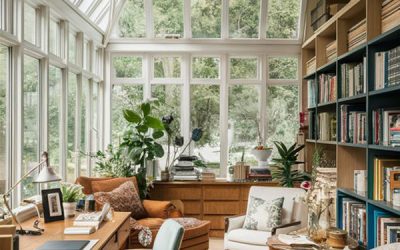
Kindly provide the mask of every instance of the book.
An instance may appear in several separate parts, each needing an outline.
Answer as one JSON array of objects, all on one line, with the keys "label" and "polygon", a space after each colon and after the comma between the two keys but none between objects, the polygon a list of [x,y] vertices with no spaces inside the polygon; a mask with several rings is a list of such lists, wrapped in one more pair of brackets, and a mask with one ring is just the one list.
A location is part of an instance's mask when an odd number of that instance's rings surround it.
[{"label": "book", "polygon": [[317,101],[317,87],[316,83],[314,79],[312,79],[307,81],[308,93],[308,108],[311,108],[316,107]]},{"label": "book", "polygon": [[68,227],[64,229],[64,234],[69,235],[79,235],[81,234],[86,235],[94,233],[96,230],[96,228],[94,227]]},{"label": "book", "polygon": [[73,224],[74,227],[80,227],[78,226],[89,227],[93,227],[97,230],[102,222],[106,217],[110,209],[110,204],[106,202],[103,206],[102,211],[96,212],[86,213],[82,213],[77,216],[74,221]]},{"label": "book", "polygon": [[389,244],[393,243],[400,242],[400,226],[388,226],[387,229],[387,237],[386,242]]},{"label": "book", "polygon": [[363,193],[367,191],[367,170],[354,170],[354,191]]},{"label": "book", "polygon": [[380,233],[380,244],[378,245],[386,245],[387,243],[387,227],[390,226],[400,226],[400,218],[381,218],[380,223],[381,230]]},{"label": "book", "polygon": [[319,87],[319,103],[323,103],[335,101],[336,100],[337,84],[336,75],[332,74],[320,74],[318,79],[320,80],[318,81]]},{"label": "book", "polygon": [[318,113],[318,120],[319,128],[318,139],[324,141],[336,141],[336,114],[334,113],[328,112]]},{"label": "book", "polygon": [[52,241],[48,241],[36,249],[39,250],[82,250],[91,242],[88,240],[56,240]]},{"label": "book", "polygon": [[375,61],[375,90],[381,89],[393,86],[400,84],[400,46],[395,47],[389,50],[376,52],[374,57]]},{"label": "book", "polygon": [[367,144],[367,122],[365,109],[365,105],[340,105],[340,113],[341,125],[340,129],[341,137],[341,142],[346,143],[363,144]]},{"label": "book", "polygon": [[341,97],[344,98],[366,93],[366,57],[364,57],[362,62],[348,63],[344,63],[340,65],[341,77]]},{"label": "book", "polygon": [[364,244],[366,243],[366,206],[363,202],[350,198],[346,197],[342,199],[342,229],[348,232],[349,236],[360,242]]},{"label": "book", "polygon": [[373,191],[373,199],[376,200],[385,200],[385,188],[385,182],[387,179],[385,180],[385,173],[388,178],[390,178],[390,172],[385,171],[386,167],[391,169],[397,166],[400,166],[400,159],[383,157],[375,157],[374,161],[374,165],[373,182],[374,186]]},{"label": "book", "polygon": [[293,235],[283,234],[279,234],[278,236],[278,240],[284,244],[288,245],[292,247],[313,246],[318,246],[316,243],[308,239],[307,236],[303,235]]}]

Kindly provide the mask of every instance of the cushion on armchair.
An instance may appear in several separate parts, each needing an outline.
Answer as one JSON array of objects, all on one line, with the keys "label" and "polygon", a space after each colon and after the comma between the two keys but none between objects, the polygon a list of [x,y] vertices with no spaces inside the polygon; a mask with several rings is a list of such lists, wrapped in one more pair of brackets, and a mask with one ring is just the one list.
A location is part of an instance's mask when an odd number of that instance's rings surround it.
[{"label": "cushion on armchair", "polygon": [[171,202],[167,201],[146,200],[143,200],[143,206],[145,209],[148,215],[148,217],[153,218],[160,218],[165,219],[170,217],[170,212],[174,210],[176,208],[175,207]]},{"label": "cushion on armchair", "polygon": [[119,178],[114,178],[102,180],[95,180],[91,182],[91,188],[93,193],[98,192],[109,192],[115,189],[127,181],[131,181],[134,185],[137,191],[138,189],[139,191],[137,182],[136,177],[117,177]]}]

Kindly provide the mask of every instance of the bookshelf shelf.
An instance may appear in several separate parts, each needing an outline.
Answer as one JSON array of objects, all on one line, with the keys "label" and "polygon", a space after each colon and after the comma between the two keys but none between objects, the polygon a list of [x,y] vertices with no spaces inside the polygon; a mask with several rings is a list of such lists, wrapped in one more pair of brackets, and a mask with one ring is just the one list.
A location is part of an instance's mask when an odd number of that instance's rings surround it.
[{"label": "bookshelf shelf", "polygon": [[308,80],[313,79],[315,78],[315,74],[317,73],[314,72],[312,73],[311,73],[303,77],[304,80]]},{"label": "bookshelf shelf", "polygon": [[332,145],[336,145],[336,141],[327,141],[317,140],[316,143],[319,144]]},{"label": "bookshelf shelf", "polygon": [[336,101],[330,101],[332,102],[320,103],[317,105],[319,108],[327,107],[331,107],[329,106],[335,107],[336,105]]},{"label": "bookshelf shelf", "polygon": [[376,96],[388,93],[399,92],[400,92],[400,85],[395,86],[389,87],[383,89],[375,90],[373,90],[369,92],[369,96]]},{"label": "bookshelf shelf", "polygon": [[384,210],[400,216],[400,207],[398,206],[394,206],[390,203],[385,201],[367,200],[369,204],[371,204]]},{"label": "bookshelf shelf", "polygon": [[306,139],[306,142],[309,143],[316,143],[316,140],[314,139]]},{"label": "bookshelf shelf", "polygon": [[385,151],[400,152],[400,147],[395,147],[379,145],[371,144],[368,147],[369,149]]},{"label": "bookshelf shelf", "polygon": [[360,94],[355,96],[340,98],[338,101],[338,103],[343,104],[357,103],[361,103],[366,101],[366,94]]},{"label": "bookshelf shelf", "polygon": [[363,44],[350,51],[349,51],[342,55],[337,58],[337,61],[340,63],[357,61],[361,61],[364,56],[365,56],[366,52],[366,44]]},{"label": "bookshelf shelf", "polygon": [[338,145],[341,146],[349,147],[362,148],[367,148],[367,145],[365,144],[361,144],[349,143],[339,142]]},{"label": "bookshelf shelf", "polygon": [[336,72],[336,60],[333,60],[322,66],[317,69],[317,73],[319,74],[320,73],[327,73]]},{"label": "bookshelf shelf", "polygon": [[364,192],[356,192],[352,189],[346,188],[338,188],[337,191],[341,193],[346,194],[348,196],[350,196],[359,200],[367,202],[368,201],[367,194]]}]

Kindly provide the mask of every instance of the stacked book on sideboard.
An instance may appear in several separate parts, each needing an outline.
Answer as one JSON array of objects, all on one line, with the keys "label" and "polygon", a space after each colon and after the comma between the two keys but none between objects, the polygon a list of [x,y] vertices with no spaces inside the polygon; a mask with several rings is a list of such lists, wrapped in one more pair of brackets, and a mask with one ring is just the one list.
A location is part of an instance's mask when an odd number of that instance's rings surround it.
[{"label": "stacked book on sideboard", "polygon": [[324,112],[318,114],[318,118],[319,130],[318,139],[324,141],[336,141],[336,114],[331,112]]},{"label": "stacked book on sideboard", "polygon": [[337,56],[337,44],[336,40],[334,40],[326,45],[326,56],[327,62],[329,62],[335,60]]},{"label": "stacked book on sideboard", "polygon": [[365,203],[349,198],[343,198],[342,203],[342,229],[347,231],[350,237],[356,240],[366,246],[367,237],[366,230],[366,208]]},{"label": "stacked book on sideboard", "polygon": [[366,32],[366,19],[363,19],[348,30],[348,51],[350,51],[355,48],[361,45],[362,44],[366,43],[367,39]]},{"label": "stacked book on sideboard", "polygon": [[382,33],[387,31],[399,25],[400,25],[400,17],[399,19],[400,13],[400,1],[398,0],[384,0],[382,3],[381,15],[382,29]]},{"label": "stacked book on sideboard", "polygon": [[350,97],[356,95],[365,93],[367,88],[366,85],[366,57],[364,57],[362,62],[350,63],[345,63],[340,65],[341,75],[341,97]]},{"label": "stacked book on sideboard", "polygon": [[373,144],[380,145],[396,147],[400,147],[400,108],[390,108],[385,109],[381,108],[372,111],[372,136]]},{"label": "stacked book on sideboard", "polygon": [[391,215],[379,210],[374,210],[373,215],[374,225],[376,225],[376,228],[374,228],[375,234],[373,235],[376,246],[380,246],[392,243],[400,242],[400,218],[396,218]]},{"label": "stacked book on sideboard", "polygon": [[393,193],[395,189],[400,188],[400,180],[397,178],[400,177],[400,158],[390,157],[376,157],[374,160],[374,169],[373,181],[374,185],[373,192],[373,199],[375,200],[391,202],[392,200]]},{"label": "stacked book on sideboard", "polygon": [[323,103],[335,101],[336,100],[337,80],[336,75],[332,74],[320,74],[318,78],[319,88],[319,103]]},{"label": "stacked book on sideboard", "polygon": [[340,124],[341,142],[346,143],[363,144],[367,144],[366,134],[367,136],[367,122],[365,109],[365,105],[340,105],[340,119],[341,123]]},{"label": "stacked book on sideboard", "polygon": [[382,89],[388,87],[394,86],[400,84],[400,46],[394,48],[387,51],[377,52],[375,54],[375,90]]}]

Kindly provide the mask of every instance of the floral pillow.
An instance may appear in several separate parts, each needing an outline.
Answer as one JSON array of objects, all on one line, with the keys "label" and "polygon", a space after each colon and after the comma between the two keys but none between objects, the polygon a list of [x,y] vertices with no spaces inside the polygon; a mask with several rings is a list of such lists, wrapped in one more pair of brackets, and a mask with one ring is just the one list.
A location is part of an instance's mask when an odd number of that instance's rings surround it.
[{"label": "floral pillow", "polygon": [[132,181],[127,181],[118,187],[113,190],[109,192],[98,192],[94,193],[94,197],[96,201],[96,203],[102,207],[105,203],[109,203],[112,208],[116,211],[123,212],[132,212],[131,216],[136,219],[146,218],[146,212],[143,206],[138,193],[135,186]]},{"label": "floral pillow", "polygon": [[243,228],[251,230],[265,231],[270,232],[272,228],[277,226],[281,224],[282,218],[282,208],[284,199],[283,197],[268,201],[256,197],[250,196],[250,198],[246,216]]}]

